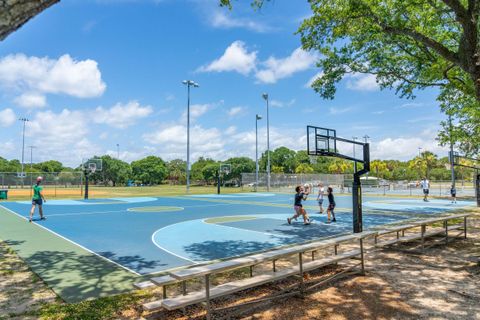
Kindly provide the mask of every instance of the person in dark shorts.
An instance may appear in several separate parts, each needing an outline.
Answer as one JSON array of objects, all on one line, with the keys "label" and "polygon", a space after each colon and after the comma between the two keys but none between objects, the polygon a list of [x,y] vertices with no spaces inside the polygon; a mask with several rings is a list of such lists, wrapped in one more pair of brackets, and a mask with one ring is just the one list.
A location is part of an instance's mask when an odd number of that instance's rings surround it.
[{"label": "person in dark shorts", "polygon": [[424,197],[423,201],[428,202],[428,198],[430,185],[429,180],[425,177],[423,177],[422,182],[421,180],[420,184],[423,190]]},{"label": "person in dark shorts", "polygon": [[452,202],[451,200],[452,203],[456,203],[456,189],[454,185],[451,185],[450,193],[452,198]]},{"label": "person in dark shorts", "polygon": [[330,217],[331,213],[333,217],[333,222],[337,222],[336,221],[334,210],[336,205],[334,198],[333,192],[333,188],[332,187],[328,187],[327,191],[327,195],[329,203],[329,205],[327,209],[327,222],[330,222]]},{"label": "person in dark shorts", "polygon": [[41,185],[42,181],[42,177],[38,177],[34,186],[33,184],[32,190],[33,188],[32,207],[30,213],[29,222],[32,222],[33,215],[35,211],[35,207],[38,205],[40,217],[40,220],[45,220],[46,218],[43,214],[43,202],[47,202],[44,196],[43,195],[43,188]]},{"label": "person in dark shorts", "polygon": [[294,207],[295,213],[291,218],[287,218],[288,225],[289,223],[290,225],[292,219],[296,220],[299,216],[303,216],[304,223],[305,225],[309,225],[311,223],[307,213],[305,209],[303,208],[302,201],[306,200],[309,193],[308,191],[304,191],[304,189],[302,186],[298,186],[295,188],[296,194],[295,193]]}]

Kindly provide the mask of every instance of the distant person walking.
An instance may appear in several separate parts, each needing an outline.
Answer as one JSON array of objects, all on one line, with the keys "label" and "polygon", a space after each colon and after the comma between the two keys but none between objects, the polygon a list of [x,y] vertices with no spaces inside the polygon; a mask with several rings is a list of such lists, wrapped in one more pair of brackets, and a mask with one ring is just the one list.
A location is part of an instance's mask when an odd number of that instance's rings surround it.
[{"label": "distant person walking", "polygon": [[39,212],[40,216],[40,220],[45,220],[46,218],[43,214],[43,202],[47,202],[43,194],[43,188],[41,185],[43,179],[42,177],[38,177],[35,185],[32,186],[33,190],[32,207],[30,213],[29,222],[32,222],[32,220],[35,210],[36,206],[38,205]]},{"label": "distant person walking", "polygon": [[334,198],[333,192],[333,188],[332,187],[328,187],[327,191],[327,195],[329,203],[329,205],[327,211],[327,221],[329,224],[330,220],[330,215],[334,216],[333,217],[333,222],[337,222],[336,221],[334,210],[336,205]]},{"label": "distant person walking", "polygon": [[323,184],[321,183],[319,183],[318,186],[319,187],[317,199],[319,207],[319,213],[323,213],[324,210],[322,204],[323,206],[323,202],[325,190]]},{"label": "distant person walking", "polygon": [[428,198],[430,185],[429,180],[425,177],[423,177],[422,182],[421,180],[420,184],[423,190],[424,197],[423,201],[428,202]]},{"label": "distant person walking", "polygon": [[306,211],[303,207],[302,202],[306,200],[309,193],[308,190],[306,192],[302,186],[297,186],[295,189],[296,192],[294,200],[294,207],[295,213],[291,218],[287,218],[288,225],[289,224],[291,224],[291,219],[297,220],[298,217],[302,215],[304,222],[305,225],[309,225],[311,223],[310,220]]},{"label": "distant person walking", "polygon": [[452,203],[456,203],[456,189],[454,185],[452,183],[451,187],[450,192],[452,199]]}]

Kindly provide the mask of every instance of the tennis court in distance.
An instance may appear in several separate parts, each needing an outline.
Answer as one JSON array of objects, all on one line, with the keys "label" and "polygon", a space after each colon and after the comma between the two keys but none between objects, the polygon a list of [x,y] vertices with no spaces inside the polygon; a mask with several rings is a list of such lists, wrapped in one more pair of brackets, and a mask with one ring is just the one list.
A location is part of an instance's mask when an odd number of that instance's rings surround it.
[{"label": "tennis court in distance", "polygon": [[[42,232],[52,234],[66,244],[72,244],[103,258],[116,267],[120,267],[137,277],[195,264],[266,250],[276,247],[352,232],[351,196],[337,195],[336,223],[326,224],[326,214],[319,214],[315,196],[306,201],[306,208],[313,220],[312,225],[304,226],[301,220],[288,225],[285,218],[292,215],[292,194],[246,193],[225,195],[196,195],[176,197],[148,197],[83,200],[53,200],[46,203],[45,210],[48,220],[34,222],[33,226]],[[420,199],[409,199],[378,197],[364,197],[364,229],[435,214],[440,214],[474,205],[473,202],[460,201],[454,205],[447,200],[434,200],[425,203]],[[9,224],[15,228],[27,226],[26,217],[31,204],[27,201],[1,203],[5,210],[0,210],[0,222],[7,217],[16,219]],[[42,265],[33,263],[32,269],[49,283],[48,276],[44,277],[45,269],[35,270],[35,265]],[[25,249],[24,259],[31,265],[32,258]],[[73,301],[77,300],[73,291],[69,291]],[[4,238],[4,231],[0,226],[0,238]],[[14,241],[22,241],[20,234]],[[64,272],[60,269],[47,272]],[[42,259],[48,260],[48,255]]]}]

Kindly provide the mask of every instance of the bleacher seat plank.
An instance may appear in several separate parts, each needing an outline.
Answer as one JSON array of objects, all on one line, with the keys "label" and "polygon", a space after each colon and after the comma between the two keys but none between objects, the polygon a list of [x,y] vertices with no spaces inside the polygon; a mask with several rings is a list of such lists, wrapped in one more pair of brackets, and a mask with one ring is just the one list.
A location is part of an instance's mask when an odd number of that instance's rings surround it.
[{"label": "bleacher seat plank", "polygon": [[135,282],[134,287],[141,290],[156,286],[153,282],[149,281],[144,281],[142,282],[136,283]]}]

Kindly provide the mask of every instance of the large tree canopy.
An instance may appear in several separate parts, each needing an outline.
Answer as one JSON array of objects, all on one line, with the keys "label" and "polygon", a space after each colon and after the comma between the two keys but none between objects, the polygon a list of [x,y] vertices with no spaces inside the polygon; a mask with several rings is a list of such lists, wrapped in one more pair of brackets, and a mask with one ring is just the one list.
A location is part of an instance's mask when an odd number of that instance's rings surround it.
[{"label": "large tree canopy", "polygon": [[[393,88],[402,97],[413,98],[415,90],[431,87],[438,88],[440,101],[442,110],[453,117],[455,122],[453,138],[465,153],[474,154],[480,152],[480,61],[479,28],[480,0],[309,0],[313,14],[303,21],[298,31],[304,49],[317,51],[322,54],[317,65],[323,70],[322,75],[313,82],[312,88],[325,99],[333,99],[336,92],[336,86],[347,74],[358,73],[374,74],[381,88]],[[444,131],[440,136],[441,143],[447,144],[450,138],[449,125],[444,123]],[[251,0],[252,5],[258,8],[271,0]],[[234,1],[220,0],[221,5],[230,7]]]},{"label": "large tree canopy", "polygon": [[52,5],[60,1],[61,0],[2,0],[0,3],[0,41],[6,38],[11,33],[16,30],[33,17]]}]

